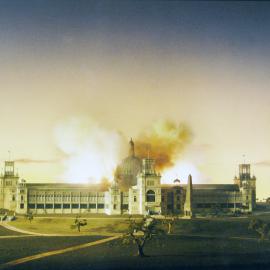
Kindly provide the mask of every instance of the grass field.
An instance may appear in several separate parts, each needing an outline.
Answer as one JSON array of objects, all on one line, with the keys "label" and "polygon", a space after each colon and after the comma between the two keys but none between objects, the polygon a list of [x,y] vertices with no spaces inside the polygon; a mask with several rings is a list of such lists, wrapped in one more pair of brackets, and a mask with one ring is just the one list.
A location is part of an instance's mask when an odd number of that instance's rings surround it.
[{"label": "grass field", "polygon": [[53,234],[67,234],[90,235],[94,235],[111,234],[124,232],[128,225],[127,218],[120,219],[118,218],[106,218],[102,219],[98,218],[92,218],[87,220],[88,224],[85,226],[81,227],[81,232],[79,232],[75,229],[71,229],[70,225],[71,226],[74,222],[75,217],[72,218],[68,217],[65,218],[61,217],[45,217],[47,218],[38,217],[34,218],[31,222],[27,220],[23,217],[18,217],[15,221],[8,223],[17,228],[24,230],[38,233]]},{"label": "grass field", "polygon": [[[28,231],[49,234],[66,234],[91,235],[123,233],[128,225],[127,217],[121,218],[117,217],[87,218],[88,225],[81,227],[81,232],[77,232],[77,230],[69,228],[74,221],[75,217],[61,217],[35,217],[31,223],[23,217],[20,217],[9,224],[13,226]],[[173,232],[176,234],[198,234],[216,236],[221,236],[225,237],[230,236],[241,236],[256,237],[256,234],[248,229],[248,225],[250,221],[251,217],[249,218],[232,218],[200,219],[186,220],[182,219],[178,220],[173,227]],[[270,221],[269,215],[262,216],[263,219]]]},{"label": "grass field", "polygon": [[203,220],[195,219],[193,220],[180,220],[175,224],[174,229],[174,233],[179,234],[195,234],[216,236],[225,237],[256,237],[256,234],[248,229],[248,224],[249,226],[250,219],[219,219]]}]

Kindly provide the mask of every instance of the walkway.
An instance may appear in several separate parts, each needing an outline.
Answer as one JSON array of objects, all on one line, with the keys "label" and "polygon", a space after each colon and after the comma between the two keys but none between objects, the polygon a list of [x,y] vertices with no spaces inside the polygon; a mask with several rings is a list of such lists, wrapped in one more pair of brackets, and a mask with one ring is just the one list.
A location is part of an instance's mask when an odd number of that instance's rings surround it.
[{"label": "walkway", "polygon": [[[91,235],[89,234],[80,234],[82,235],[74,234],[49,234],[33,232],[20,229],[10,225],[11,224],[5,223],[1,223],[0,226],[2,225],[5,228],[12,231],[28,235],[29,236],[43,236],[47,237],[58,236],[64,236],[68,237],[75,236],[79,237]],[[99,233],[100,236],[108,236],[108,237],[113,235],[116,236],[116,235],[119,236],[122,234],[118,233]],[[0,237],[1,239],[1,235]]]}]

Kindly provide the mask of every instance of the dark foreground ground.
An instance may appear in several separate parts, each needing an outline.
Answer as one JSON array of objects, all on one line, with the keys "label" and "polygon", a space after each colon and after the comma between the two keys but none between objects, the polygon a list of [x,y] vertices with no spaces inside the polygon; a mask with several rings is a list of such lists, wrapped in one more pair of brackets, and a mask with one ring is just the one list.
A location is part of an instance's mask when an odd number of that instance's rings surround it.
[{"label": "dark foreground ground", "polygon": [[6,262],[17,259],[45,252],[64,248],[89,242],[95,241],[104,238],[99,236],[65,237],[43,237],[35,236],[33,237],[0,239],[0,265]]},{"label": "dark foreground ground", "polygon": [[[270,241],[259,241],[255,239],[259,236],[254,232],[247,229],[251,218],[243,218],[223,219],[216,219],[202,220],[198,219],[192,220],[179,220],[174,227],[174,231],[175,235],[170,235],[164,236],[157,241],[151,241],[145,248],[145,252],[148,257],[142,258],[135,256],[136,252],[136,246],[123,246],[119,240],[66,253],[52,256],[21,264],[9,269],[42,270],[48,269],[67,270],[79,270],[83,269],[100,270],[125,269],[182,269],[186,270],[191,269],[201,270],[208,269],[220,269],[224,270],[231,269],[245,270],[254,269],[270,269]],[[98,236],[41,237],[5,238],[1,236],[20,234],[6,230],[0,226],[0,269],[2,264],[17,259],[47,251],[56,250],[84,243],[95,241],[102,238]],[[269,223],[270,221],[270,214],[259,217]],[[106,231],[113,233],[115,231],[110,227],[105,227]]]},{"label": "dark foreground ground", "polygon": [[[177,235],[172,235],[162,238],[158,242],[152,241],[145,249],[145,253],[150,256],[143,258],[136,257],[136,248],[133,246],[123,246],[118,240],[113,242],[87,248],[76,251],[49,257],[25,263],[9,269],[37,269],[41,270],[50,269],[66,270],[70,269],[74,270],[85,269],[166,269],[270,269],[270,242],[260,242],[256,240],[228,239],[199,237],[191,236],[186,237]],[[42,239],[34,238],[28,238],[25,248],[30,253],[38,247],[38,243]],[[63,239],[59,238],[46,238],[42,240],[48,247],[48,242],[51,246],[58,247],[63,246]],[[74,243],[79,241],[92,240],[91,238],[77,237],[77,240],[70,238],[67,240]],[[15,247],[10,251],[18,253]],[[14,242],[9,244],[13,246]],[[28,253],[24,251],[24,254]],[[19,251],[22,256],[23,254]]]}]

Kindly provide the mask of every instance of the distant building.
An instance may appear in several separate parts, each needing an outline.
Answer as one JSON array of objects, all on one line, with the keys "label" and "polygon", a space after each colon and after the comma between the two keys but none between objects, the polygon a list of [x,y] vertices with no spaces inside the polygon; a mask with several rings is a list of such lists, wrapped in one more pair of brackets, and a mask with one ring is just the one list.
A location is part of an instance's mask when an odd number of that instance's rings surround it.
[{"label": "distant building", "polygon": [[189,218],[193,216],[211,213],[223,214],[227,213],[246,212],[252,212],[256,206],[256,178],[250,176],[250,164],[239,164],[239,176],[234,178],[234,184],[193,184],[191,174],[189,177],[187,185],[181,183],[179,179],[174,180],[172,184],[161,184],[161,175],[155,171],[155,160],[148,158],[141,160],[135,156],[134,143],[131,139],[130,144],[130,151],[129,156],[118,166],[118,175],[113,182],[107,191],[103,191],[101,185],[72,184],[58,183],[29,183],[24,180],[19,181],[19,177],[15,172],[13,161],[6,161],[4,171],[0,178],[0,208],[9,209],[21,214],[27,213],[29,211],[39,214],[57,214],[80,213],[105,213],[109,215],[134,214],[179,214]]}]

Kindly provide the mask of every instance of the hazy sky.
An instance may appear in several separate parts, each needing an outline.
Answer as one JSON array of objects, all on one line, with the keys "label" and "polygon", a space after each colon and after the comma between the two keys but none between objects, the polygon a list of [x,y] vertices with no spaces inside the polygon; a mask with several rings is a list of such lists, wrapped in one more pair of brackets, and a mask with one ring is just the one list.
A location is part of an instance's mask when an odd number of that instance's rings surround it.
[{"label": "hazy sky", "polygon": [[126,138],[135,137],[155,121],[161,119],[167,119],[188,124],[193,131],[193,141],[184,154],[185,161],[193,163],[204,177],[204,181],[220,183],[231,183],[238,163],[243,161],[242,154],[246,155],[246,161],[254,164],[252,170],[257,177],[258,197],[263,198],[270,195],[270,89],[270,2],[195,2],[161,1],[24,1],[0,0],[0,121],[1,125],[0,158],[6,160],[11,149],[13,159],[32,159],[31,163],[18,163],[20,174],[30,181],[53,181],[59,178],[64,168],[62,162],[63,154],[59,149],[55,137],[55,129],[72,117],[88,118],[109,130],[121,131]]}]

